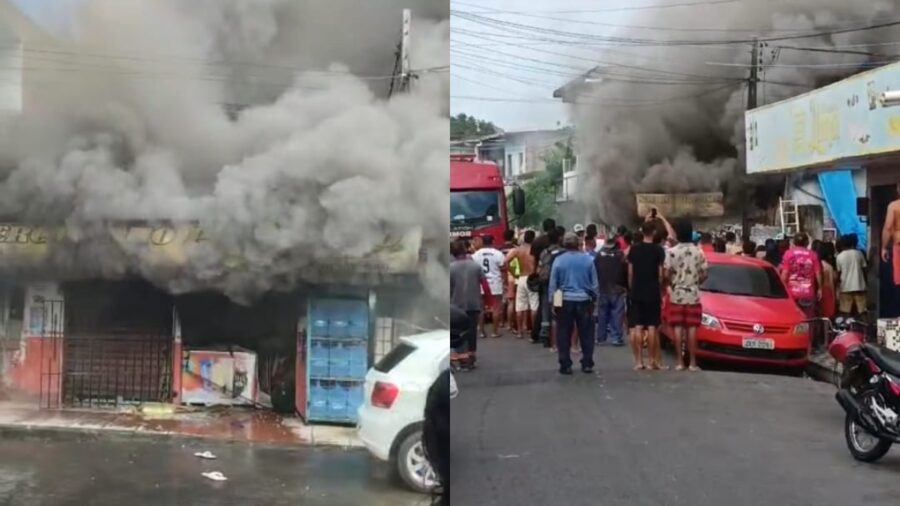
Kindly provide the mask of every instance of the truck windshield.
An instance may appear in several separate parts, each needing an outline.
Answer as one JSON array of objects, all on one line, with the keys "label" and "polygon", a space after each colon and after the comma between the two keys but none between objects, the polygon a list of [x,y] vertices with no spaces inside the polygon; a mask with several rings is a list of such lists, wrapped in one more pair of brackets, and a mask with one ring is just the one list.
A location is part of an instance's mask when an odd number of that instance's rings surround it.
[{"label": "truck windshield", "polygon": [[708,277],[700,289],[707,292],[746,296],[782,299],[788,297],[785,288],[776,271],[772,268],[740,265],[710,264]]},{"label": "truck windshield", "polygon": [[451,226],[459,226],[463,225],[474,226],[497,223],[500,219],[500,196],[498,191],[459,191],[450,193],[450,208]]}]

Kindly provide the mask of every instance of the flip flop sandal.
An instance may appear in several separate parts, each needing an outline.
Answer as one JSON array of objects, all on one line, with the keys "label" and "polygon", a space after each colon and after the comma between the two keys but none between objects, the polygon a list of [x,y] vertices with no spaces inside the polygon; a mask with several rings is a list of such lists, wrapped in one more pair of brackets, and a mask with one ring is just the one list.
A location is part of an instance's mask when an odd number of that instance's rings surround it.
[{"label": "flip flop sandal", "polygon": [[222,473],[218,471],[213,471],[215,472],[210,472],[202,473],[202,476],[214,481],[225,481],[228,479]]}]

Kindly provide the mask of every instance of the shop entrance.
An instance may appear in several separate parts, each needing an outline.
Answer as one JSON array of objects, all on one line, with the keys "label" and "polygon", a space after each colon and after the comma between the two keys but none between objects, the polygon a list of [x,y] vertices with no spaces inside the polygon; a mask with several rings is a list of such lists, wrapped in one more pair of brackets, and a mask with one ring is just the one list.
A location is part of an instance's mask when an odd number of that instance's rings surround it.
[{"label": "shop entrance", "polygon": [[170,296],[143,281],[99,281],[77,282],[64,285],[65,301],[65,336],[63,349],[64,357],[62,371],[62,401],[65,406],[96,407],[171,401],[173,321],[173,303]]}]

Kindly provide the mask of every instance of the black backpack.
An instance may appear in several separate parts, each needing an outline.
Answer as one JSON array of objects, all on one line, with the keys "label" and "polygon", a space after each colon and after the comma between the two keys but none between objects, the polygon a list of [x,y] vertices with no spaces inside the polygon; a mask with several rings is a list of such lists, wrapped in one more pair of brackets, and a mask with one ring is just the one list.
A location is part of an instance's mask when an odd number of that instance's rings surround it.
[{"label": "black backpack", "polygon": [[550,276],[552,271],[552,264],[556,257],[565,250],[558,247],[551,246],[544,250],[541,254],[538,264],[538,278],[541,284],[548,284],[550,280]]}]

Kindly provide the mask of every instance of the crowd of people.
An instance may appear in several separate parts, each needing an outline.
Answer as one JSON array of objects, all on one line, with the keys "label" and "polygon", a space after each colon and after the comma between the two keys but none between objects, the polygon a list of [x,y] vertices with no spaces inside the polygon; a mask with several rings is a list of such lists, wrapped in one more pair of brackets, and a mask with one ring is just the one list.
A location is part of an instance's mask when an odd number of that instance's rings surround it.
[{"label": "crowd of people", "polygon": [[473,327],[467,344],[453,353],[455,368],[474,369],[478,337],[488,338],[484,322],[490,318],[492,338],[500,338],[502,329],[508,329],[512,335],[558,352],[560,374],[572,374],[572,353],[580,354],[582,371],[589,374],[594,368],[593,354],[595,345],[624,346],[628,337],[636,370],[667,368],[662,359],[659,329],[664,316],[672,331],[675,349],[687,351],[676,359],[675,369],[696,371],[697,328],[702,324],[700,289],[708,274],[707,252],[754,257],[774,265],[792,297],[808,317],[857,316],[866,312],[866,259],[854,234],[842,237],[835,242],[812,241],[802,232],[790,238],[776,237],[757,244],[746,238],[740,242],[733,232],[718,234],[696,232],[691,221],[682,218],[671,223],[654,210],[635,232],[621,226],[607,237],[599,236],[597,225],[576,225],[569,231],[546,218],[540,231],[506,232],[504,244],[495,246],[491,235],[451,243],[451,302],[469,313]]}]

